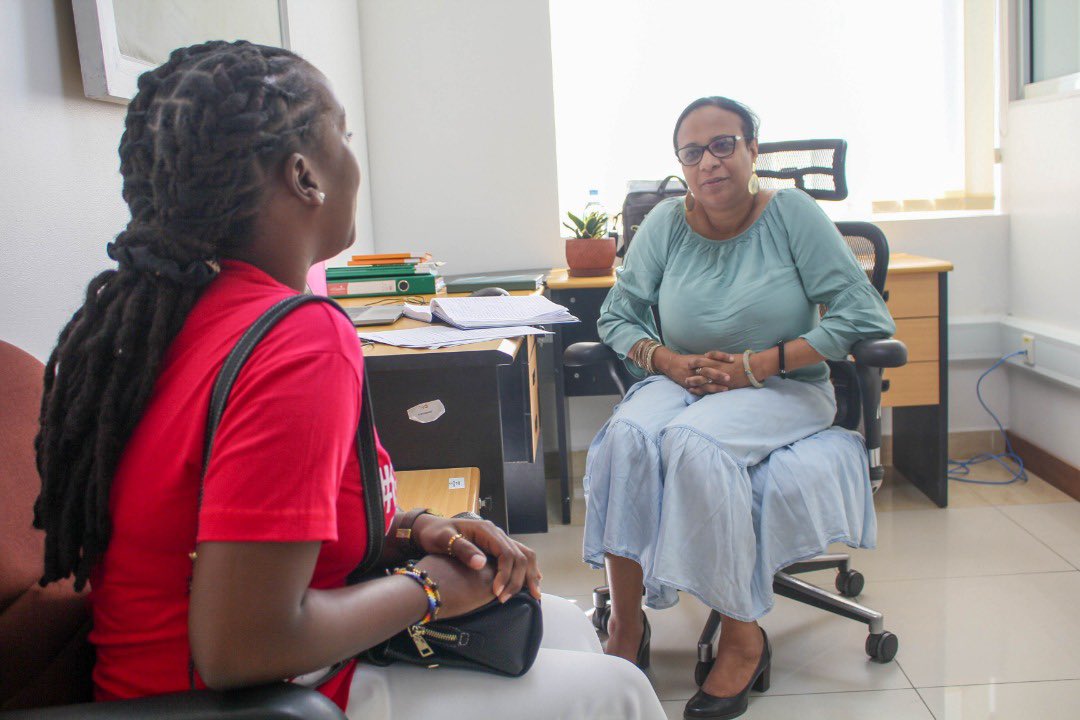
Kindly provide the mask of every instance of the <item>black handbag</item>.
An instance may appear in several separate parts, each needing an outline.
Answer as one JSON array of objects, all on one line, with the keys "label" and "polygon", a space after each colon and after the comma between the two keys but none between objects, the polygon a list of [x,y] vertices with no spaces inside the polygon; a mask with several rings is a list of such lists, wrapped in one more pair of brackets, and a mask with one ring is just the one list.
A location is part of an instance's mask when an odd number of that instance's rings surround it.
[{"label": "black handbag", "polygon": [[540,603],[523,589],[502,604],[496,600],[468,614],[449,619],[411,627],[363,654],[360,658],[375,665],[385,665],[398,661],[429,667],[450,667],[484,671],[511,677],[521,676],[530,669],[538,654],[543,632]]},{"label": "black handbag", "polygon": [[[618,253],[618,257],[624,257],[629,245],[648,212],[660,202],[668,198],[683,196],[688,192],[688,187],[683,179],[672,174],[660,181],[630,181],[629,190],[624,202],[622,211],[623,243]],[[677,184],[669,185],[674,180]]]},{"label": "black handbag", "polygon": [[[528,671],[537,656],[542,636],[542,617],[538,601],[523,590],[504,603],[493,602],[471,613],[441,622],[413,626],[359,656],[375,664],[386,664],[398,660],[434,667],[440,665],[481,670],[509,676],[519,676]],[[347,584],[368,580],[381,555],[386,532],[382,490],[375,443],[373,409],[365,367],[360,418],[356,443],[363,485],[363,495],[368,532],[366,551],[359,565],[348,575]],[[298,295],[279,301],[261,315],[242,336],[225,360],[213,386],[203,456],[203,476],[209,463],[213,441],[234,382],[255,346],[280,320],[297,307],[310,302],[324,302],[348,317],[340,305],[328,298],[314,295]],[[345,665],[344,661],[328,669],[318,682],[324,683]],[[194,688],[194,666],[189,660],[189,678]]]}]

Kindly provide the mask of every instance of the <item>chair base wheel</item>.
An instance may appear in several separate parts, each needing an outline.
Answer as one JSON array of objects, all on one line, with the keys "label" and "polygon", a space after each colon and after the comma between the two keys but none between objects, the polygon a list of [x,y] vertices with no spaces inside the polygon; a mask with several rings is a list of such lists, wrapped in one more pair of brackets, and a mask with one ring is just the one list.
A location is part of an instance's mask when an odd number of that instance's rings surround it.
[{"label": "chair base wheel", "polygon": [[879,634],[872,634],[868,635],[865,648],[867,654],[874,662],[883,663],[888,663],[894,659],[898,651],[899,642],[897,636],[892,633],[886,631]]},{"label": "chair base wheel", "polygon": [[594,608],[591,614],[591,622],[598,633],[606,635],[608,632],[608,620],[610,616],[610,607]]},{"label": "chair base wheel", "polygon": [[836,589],[839,594],[845,597],[854,598],[861,594],[864,587],[865,581],[862,574],[855,570],[851,570],[846,572],[838,572],[836,577],[835,584]]}]

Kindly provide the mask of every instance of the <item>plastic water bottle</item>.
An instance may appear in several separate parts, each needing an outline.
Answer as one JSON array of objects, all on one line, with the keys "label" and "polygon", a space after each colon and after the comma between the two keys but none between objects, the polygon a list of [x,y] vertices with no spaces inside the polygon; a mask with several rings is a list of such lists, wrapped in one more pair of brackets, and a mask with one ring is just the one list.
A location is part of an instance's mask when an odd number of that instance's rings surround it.
[{"label": "plastic water bottle", "polygon": [[587,215],[592,212],[599,212],[607,214],[607,210],[600,200],[598,189],[588,189],[588,200],[582,214]]},{"label": "plastic water bottle", "polygon": [[590,189],[588,192],[588,201],[583,210],[582,220],[592,212],[601,213],[606,216],[605,228],[603,234],[606,237],[611,229],[611,219],[606,208],[600,200],[598,189]]}]

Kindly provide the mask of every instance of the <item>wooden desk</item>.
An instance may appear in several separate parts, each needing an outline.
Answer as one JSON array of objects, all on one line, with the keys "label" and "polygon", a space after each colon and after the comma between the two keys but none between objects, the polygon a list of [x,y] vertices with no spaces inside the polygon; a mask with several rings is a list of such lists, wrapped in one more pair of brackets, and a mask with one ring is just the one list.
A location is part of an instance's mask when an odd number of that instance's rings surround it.
[{"label": "wooden desk", "polygon": [[[376,424],[382,442],[398,470],[427,470],[436,468],[475,467],[479,472],[480,514],[513,533],[545,532],[547,528],[546,498],[539,416],[536,340],[531,336],[424,351],[376,344],[364,346],[365,361],[371,385]],[[408,409],[437,400],[442,402],[446,412],[428,423],[409,418]],[[424,324],[404,317],[391,325],[364,327],[365,332],[415,327]],[[389,298],[353,298],[338,300],[344,307],[388,302]]]},{"label": "wooden desk", "polygon": [[[947,419],[948,397],[947,370],[947,274],[954,266],[946,261],[894,252],[886,280],[886,303],[897,322],[896,336],[909,347],[909,364],[884,372],[888,387],[882,397],[883,406],[893,408],[893,464],[942,508],[947,504]],[[596,324],[603,301],[615,281],[614,275],[592,278],[570,278],[565,269],[552,269],[547,281],[549,298],[568,307],[582,323],[556,326],[554,339],[557,435],[558,439],[563,523],[569,522],[571,504],[569,426],[565,397],[618,394],[617,389],[605,368],[563,368],[561,358],[565,348],[578,341],[599,341]],[[635,380],[626,372],[623,377],[628,386]]]}]

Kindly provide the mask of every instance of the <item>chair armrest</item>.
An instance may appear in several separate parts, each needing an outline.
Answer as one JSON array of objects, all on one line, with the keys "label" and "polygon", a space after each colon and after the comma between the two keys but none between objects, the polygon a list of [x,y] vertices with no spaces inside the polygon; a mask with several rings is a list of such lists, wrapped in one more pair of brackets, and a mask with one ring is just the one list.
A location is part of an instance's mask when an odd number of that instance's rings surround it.
[{"label": "chair armrest", "polygon": [[226,691],[200,690],[120,701],[82,704],[0,713],[0,719],[22,717],[28,720],[123,719],[160,720],[346,720],[344,713],[329,698],[309,688],[285,683]]},{"label": "chair armrest", "polygon": [[852,352],[857,364],[878,368],[890,368],[899,367],[907,363],[907,348],[901,341],[890,338],[885,339],[872,339],[860,341],[854,345]]},{"label": "chair armrest", "polygon": [[577,342],[564,349],[563,360],[564,365],[568,367],[584,367],[617,361],[618,357],[610,347],[600,342]]}]

